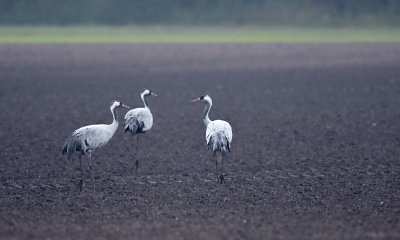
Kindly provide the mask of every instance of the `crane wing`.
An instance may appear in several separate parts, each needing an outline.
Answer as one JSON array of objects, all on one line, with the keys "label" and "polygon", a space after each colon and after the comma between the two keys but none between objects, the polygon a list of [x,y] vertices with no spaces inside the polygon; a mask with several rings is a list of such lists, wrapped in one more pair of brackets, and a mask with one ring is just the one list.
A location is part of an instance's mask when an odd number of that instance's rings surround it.
[{"label": "crane wing", "polygon": [[230,151],[230,144],[232,140],[232,129],[229,123],[225,121],[220,120],[216,120],[209,123],[206,130],[206,138],[207,144],[214,152],[219,151],[225,151],[226,149]]},{"label": "crane wing", "polygon": [[129,131],[132,135],[136,135],[136,134],[145,132],[151,129],[151,128],[153,124],[153,118],[151,113],[149,109],[147,108],[138,108],[131,110],[125,115],[123,127],[124,127],[125,132]]},{"label": "crane wing", "polygon": [[69,160],[74,152],[75,151],[80,151],[82,155],[89,150],[93,150],[99,148],[103,146],[110,140],[114,133],[106,126],[108,125],[100,124],[98,125],[92,125],[83,127],[76,130],[73,133],[67,140],[63,148],[63,154],[67,154]]},{"label": "crane wing", "polygon": [[80,128],[73,133],[73,136],[75,136],[79,139],[81,143],[85,145],[84,149],[88,149],[92,150],[104,146],[111,138],[113,134],[107,127],[107,125],[101,124],[97,125],[92,125]]}]

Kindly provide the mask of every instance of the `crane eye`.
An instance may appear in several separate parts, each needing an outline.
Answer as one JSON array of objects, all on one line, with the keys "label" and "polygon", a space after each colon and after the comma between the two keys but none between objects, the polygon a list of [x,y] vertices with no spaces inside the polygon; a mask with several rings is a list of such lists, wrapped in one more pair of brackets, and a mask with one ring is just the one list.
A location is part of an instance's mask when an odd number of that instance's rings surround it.
[{"label": "crane eye", "polygon": [[204,98],[204,96],[202,96],[201,95],[200,100],[203,100]]}]

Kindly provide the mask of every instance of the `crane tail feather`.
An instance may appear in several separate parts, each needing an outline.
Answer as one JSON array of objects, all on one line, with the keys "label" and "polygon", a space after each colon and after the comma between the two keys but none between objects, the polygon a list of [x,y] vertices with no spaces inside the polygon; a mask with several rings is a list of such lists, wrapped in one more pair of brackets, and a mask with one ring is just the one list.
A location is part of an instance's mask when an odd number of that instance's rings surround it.
[{"label": "crane tail feather", "polygon": [[68,160],[70,160],[72,156],[75,151],[81,151],[83,155],[84,152],[80,142],[79,139],[74,136],[70,136],[67,140],[64,145],[62,154],[67,154]]},{"label": "crane tail feather", "polygon": [[225,138],[227,149],[230,153],[231,152],[230,145],[229,141],[227,137],[225,137]]},{"label": "crane tail feather", "polygon": [[220,132],[217,132],[211,136],[209,141],[208,144],[208,148],[213,151],[214,157],[217,151],[218,153],[218,151],[224,154],[225,153],[228,151],[230,152],[230,145],[228,140],[227,137],[223,136],[224,135]]},{"label": "crane tail feather", "polygon": [[139,133],[142,133],[143,131],[144,126],[144,122],[138,120],[134,118],[129,118],[124,121],[123,126],[125,133],[128,131],[134,136]]}]

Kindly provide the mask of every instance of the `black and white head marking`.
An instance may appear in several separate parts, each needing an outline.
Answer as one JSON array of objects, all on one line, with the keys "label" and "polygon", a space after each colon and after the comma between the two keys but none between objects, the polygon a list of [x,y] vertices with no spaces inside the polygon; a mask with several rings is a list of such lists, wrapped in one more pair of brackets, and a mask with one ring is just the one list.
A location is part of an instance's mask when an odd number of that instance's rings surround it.
[{"label": "black and white head marking", "polygon": [[148,89],[144,89],[142,93],[144,96],[148,96],[151,95],[151,91]]},{"label": "black and white head marking", "polygon": [[110,107],[111,108],[121,107],[122,105],[122,104],[119,100],[115,100],[111,102]]},{"label": "black and white head marking", "polygon": [[200,101],[205,103],[209,102],[207,103],[212,103],[212,101],[210,97],[206,94],[204,96],[203,94],[200,98]]}]

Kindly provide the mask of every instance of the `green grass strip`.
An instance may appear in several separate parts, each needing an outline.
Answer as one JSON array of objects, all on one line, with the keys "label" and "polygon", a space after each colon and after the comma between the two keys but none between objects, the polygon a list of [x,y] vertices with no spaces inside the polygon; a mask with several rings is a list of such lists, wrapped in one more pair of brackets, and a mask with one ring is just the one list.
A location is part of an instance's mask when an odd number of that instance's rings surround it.
[{"label": "green grass strip", "polygon": [[270,28],[240,27],[236,28],[230,27],[127,27],[46,27],[10,27],[4,26],[0,28],[0,43],[267,43],[271,42],[284,43],[348,43],[367,42],[400,42],[400,29],[394,28],[313,28]]}]

